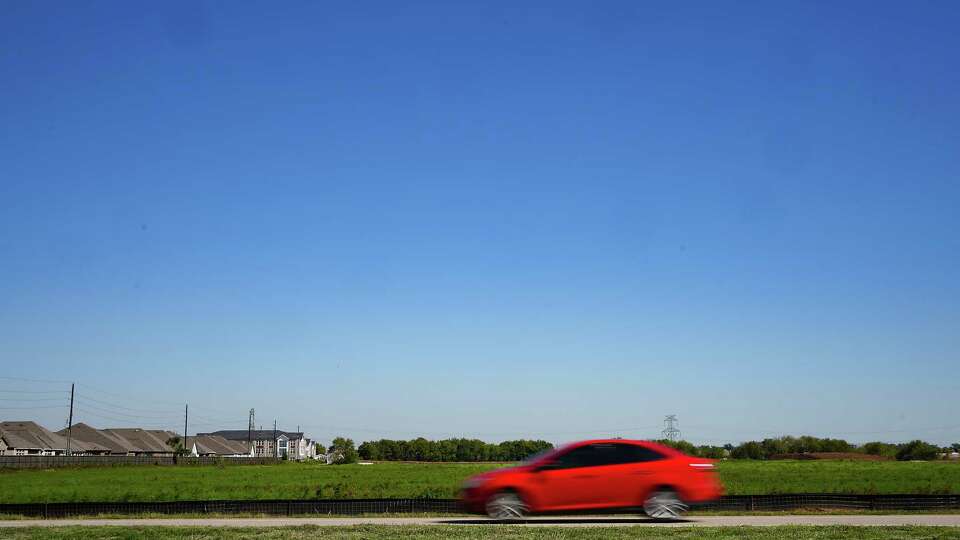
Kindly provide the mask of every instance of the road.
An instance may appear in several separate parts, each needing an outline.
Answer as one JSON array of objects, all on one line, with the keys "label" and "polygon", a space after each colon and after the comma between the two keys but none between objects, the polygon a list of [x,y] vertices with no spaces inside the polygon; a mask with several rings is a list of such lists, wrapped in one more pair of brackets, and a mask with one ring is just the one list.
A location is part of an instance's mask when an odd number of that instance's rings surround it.
[{"label": "road", "polygon": [[[659,521],[642,518],[622,517],[562,517],[532,518],[521,523],[526,526],[616,526],[699,527],[750,526],[812,525],[895,526],[913,525],[930,526],[960,526],[960,515],[928,514],[911,515],[846,515],[706,516],[677,521]],[[271,527],[311,525],[316,526],[387,525],[437,525],[496,526],[501,523],[484,518],[393,518],[362,517],[358,518],[276,518],[116,519],[0,520],[0,528],[83,526],[170,527]]]}]

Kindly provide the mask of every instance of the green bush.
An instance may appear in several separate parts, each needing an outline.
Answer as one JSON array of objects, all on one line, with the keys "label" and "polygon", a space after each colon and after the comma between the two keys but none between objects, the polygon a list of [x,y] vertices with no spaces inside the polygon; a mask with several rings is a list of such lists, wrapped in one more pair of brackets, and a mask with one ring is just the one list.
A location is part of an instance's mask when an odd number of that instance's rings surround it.
[{"label": "green bush", "polygon": [[468,462],[497,461],[517,461],[551,448],[551,443],[540,440],[518,440],[490,443],[475,439],[460,439],[430,440],[421,437],[410,441],[382,439],[377,441],[367,441],[361,444],[358,450],[360,458],[368,460],[387,461]]},{"label": "green bush", "polygon": [[332,444],[329,448],[329,453],[334,456],[333,461],[334,464],[345,464],[356,463],[358,460],[358,453],[354,445],[354,441],[348,438],[338,437],[333,440]]},{"label": "green bush", "polygon": [[898,451],[898,447],[893,444],[876,441],[863,444],[861,448],[861,451],[866,454],[887,457],[895,457]]},{"label": "green bush", "polygon": [[937,458],[939,453],[938,447],[920,440],[913,440],[900,448],[896,455],[896,459],[901,461],[916,460],[932,460]]},{"label": "green bush", "polygon": [[749,441],[736,446],[731,452],[731,457],[735,459],[764,459],[765,457],[761,444],[755,441]]}]

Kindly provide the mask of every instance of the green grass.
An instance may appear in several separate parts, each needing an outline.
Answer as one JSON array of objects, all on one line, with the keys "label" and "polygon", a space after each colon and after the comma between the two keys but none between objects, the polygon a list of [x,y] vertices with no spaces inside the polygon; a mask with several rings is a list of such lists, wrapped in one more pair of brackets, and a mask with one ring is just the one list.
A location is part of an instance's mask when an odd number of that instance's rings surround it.
[{"label": "green grass", "polygon": [[744,461],[722,461],[719,466],[721,477],[728,494],[842,493],[859,494],[887,494],[898,493],[921,494],[937,494],[960,493],[960,463],[944,461],[925,462],[867,461]]},{"label": "green grass", "polygon": [[666,528],[642,526],[589,528],[585,527],[496,526],[392,526],[248,528],[98,527],[76,527],[0,529],[0,538],[21,540],[98,539],[138,539],[157,540],[180,539],[212,540],[309,539],[319,538],[333,540],[374,539],[495,539],[614,539],[737,539],[760,540],[801,539],[828,540],[854,538],[865,540],[919,539],[960,539],[960,527],[874,527],[818,526],[684,528]]},{"label": "green grass", "polygon": [[[431,464],[381,463],[373,465],[328,466],[315,464],[286,463],[274,465],[188,467],[146,466],[0,471],[0,503],[59,502],[171,501],[178,500],[360,498],[455,498],[460,484],[467,476],[499,466],[488,464]],[[778,461],[768,462],[728,461],[720,464],[721,477],[729,494],[764,494],[818,492],[847,493],[960,493],[960,464],[944,462],[930,462]]]}]

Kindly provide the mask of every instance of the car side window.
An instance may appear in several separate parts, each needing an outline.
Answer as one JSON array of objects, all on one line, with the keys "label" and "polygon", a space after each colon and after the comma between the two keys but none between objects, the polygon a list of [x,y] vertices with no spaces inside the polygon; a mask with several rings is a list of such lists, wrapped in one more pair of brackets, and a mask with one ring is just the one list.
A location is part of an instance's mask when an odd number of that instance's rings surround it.
[{"label": "car side window", "polygon": [[558,469],[565,469],[585,467],[589,467],[603,464],[601,453],[595,445],[586,445],[574,449],[558,457],[556,461]]},{"label": "car side window", "polygon": [[629,444],[617,444],[615,454],[615,463],[642,463],[656,461],[666,458],[663,454],[644,446]]},{"label": "car side window", "polygon": [[556,461],[558,469],[563,469],[634,463],[650,462],[664,459],[665,456],[656,451],[643,446],[626,444],[597,443],[578,447],[558,457]]}]

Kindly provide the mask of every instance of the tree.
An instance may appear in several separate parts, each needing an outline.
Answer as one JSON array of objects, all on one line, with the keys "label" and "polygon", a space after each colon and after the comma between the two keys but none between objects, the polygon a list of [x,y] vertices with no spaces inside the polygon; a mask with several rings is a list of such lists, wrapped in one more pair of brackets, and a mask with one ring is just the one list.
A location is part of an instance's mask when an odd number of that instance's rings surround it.
[{"label": "tree", "polygon": [[698,456],[696,447],[691,443],[685,440],[673,441],[666,439],[661,439],[659,440],[653,441],[672,448],[690,456]]},{"label": "tree", "polygon": [[960,452],[960,442],[956,442],[958,443],[953,443],[951,446],[952,451],[955,452]]},{"label": "tree", "polygon": [[895,457],[898,451],[897,445],[877,441],[865,443],[861,448],[865,454],[888,457]]},{"label": "tree", "polygon": [[764,459],[763,449],[760,443],[753,441],[749,441],[736,446],[731,452],[731,457],[735,459]]},{"label": "tree", "polygon": [[936,446],[920,440],[913,440],[900,448],[896,455],[896,459],[901,461],[916,460],[932,460],[938,457],[939,450]]},{"label": "tree", "polygon": [[322,443],[316,442],[314,450],[316,455],[321,455],[325,454],[325,449]]},{"label": "tree", "polygon": [[182,439],[178,436],[174,436],[166,441],[167,445],[173,449],[174,456],[185,456],[188,454],[188,450],[184,447]]},{"label": "tree", "polygon": [[333,440],[328,453],[333,456],[333,463],[340,464],[356,463],[358,460],[358,453],[355,447],[353,439],[338,437]]},{"label": "tree", "polygon": [[696,455],[703,458],[714,459],[723,459],[727,454],[727,450],[720,446],[704,445],[697,447]]},{"label": "tree", "polygon": [[375,442],[362,442],[358,448],[358,452],[360,459],[369,460],[377,460],[381,459],[380,454],[380,446]]},{"label": "tree", "polygon": [[779,438],[768,438],[763,440],[760,444],[763,450],[764,458],[769,458],[775,455],[788,453],[791,440],[789,440],[785,437]]}]

